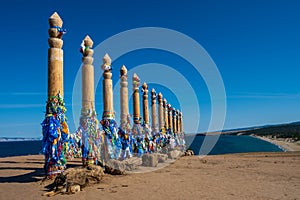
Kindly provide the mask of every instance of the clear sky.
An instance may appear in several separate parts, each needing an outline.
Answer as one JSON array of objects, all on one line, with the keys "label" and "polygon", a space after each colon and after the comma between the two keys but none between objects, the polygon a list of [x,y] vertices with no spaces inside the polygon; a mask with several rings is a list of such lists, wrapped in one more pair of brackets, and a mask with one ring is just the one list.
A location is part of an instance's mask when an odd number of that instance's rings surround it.
[{"label": "clear sky", "polygon": [[[269,124],[289,122],[300,120],[300,11],[300,2],[296,0],[190,0],[181,1],[161,0],[142,1],[133,0],[129,1],[119,0],[100,1],[36,0],[13,0],[2,2],[0,7],[2,47],[0,56],[1,60],[0,109],[0,137],[40,137],[42,133],[40,124],[44,118],[45,104],[47,97],[47,80],[48,18],[54,11],[58,12],[64,22],[63,26],[68,31],[64,38],[64,64],[65,100],[68,112],[70,131],[73,132],[77,126],[72,117],[72,93],[76,74],[81,64],[80,44],[85,35],[89,34],[93,40],[95,46],[110,37],[124,31],[141,27],[159,27],[171,29],[182,33],[192,38],[204,47],[217,66],[223,80],[226,92],[227,108],[224,129]],[[200,127],[198,131],[206,131],[211,117],[210,113],[211,105],[207,88],[201,77],[195,75],[188,62],[169,52],[150,49],[145,49],[128,53],[113,61],[114,82],[117,82],[121,65],[125,64],[128,69],[149,63],[158,63],[170,66],[187,78],[196,92],[200,109]],[[181,102],[172,94],[173,89],[153,84],[149,87],[156,87],[158,91],[162,91],[168,100],[178,108],[183,110],[196,105]],[[100,118],[102,113],[101,81],[96,94],[96,107]],[[185,115],[185,128],[187,132],[192,131],[188,128],[195,121]],[[183,92],[175,95],[181,95],[188,101],[188,97]],[[116,114],[119,111],[116,104]]]}]

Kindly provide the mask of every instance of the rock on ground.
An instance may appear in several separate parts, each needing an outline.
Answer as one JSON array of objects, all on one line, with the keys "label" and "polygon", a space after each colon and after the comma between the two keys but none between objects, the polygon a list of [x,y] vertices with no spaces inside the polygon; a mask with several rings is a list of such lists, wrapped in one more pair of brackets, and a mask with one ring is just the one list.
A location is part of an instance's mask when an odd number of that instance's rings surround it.
[{"label": "rock on ground", "polygon": [[106,173],[114,175],[121,175],[125,173],[125,171],[126,167],[124,162],[113,159],[111,159],[106,163],[105,168],[105,173]]},{"label": "rock on ground", "polygon": [[168,156],[169,155],[163,154],[156,154],[158,159],[158,160],[159,163],[163,163],[167,160]]},{"label": "rock on ground", "polygon": [[125,170],[127,171],[131,171],[138,168],[141,164],[142,166],[142,159],[137,157],[131,157],[131,158],[123,160],[122,162],[125,164]]},{"label": "rock on ground", "polygon": [[183,153],[181,151],[177,150],[173,150],[173,151],[168,152],[168,158],[172,159],[176,159],[180,157]]},{"label": "rock on ground", "polygon": [[152,167],[156,167],[158,164],[158,159],[156,154],[144,154],[142,157],[142,164],[143,166]]},{"label": "rock on ground", "polygon": [[194,156],[194,152],[193,151],[189,149],[190,150],[185,151],[184,155],[187,156]]},{"label": "rock on ground", "polygon": [[54,181],[54,182],[47,186],[46,186],[50,191],[43,194],[45,196],[53,196],[60,193],[65,194],[74,194],[75,192],[79,192],[82,188],[87,186],[90,185],[98,183],[102,180],[104,173],[103,169],[99,166],[92,165],[90,166],[82,167],[70,168],[61,173],[57,175]]}]

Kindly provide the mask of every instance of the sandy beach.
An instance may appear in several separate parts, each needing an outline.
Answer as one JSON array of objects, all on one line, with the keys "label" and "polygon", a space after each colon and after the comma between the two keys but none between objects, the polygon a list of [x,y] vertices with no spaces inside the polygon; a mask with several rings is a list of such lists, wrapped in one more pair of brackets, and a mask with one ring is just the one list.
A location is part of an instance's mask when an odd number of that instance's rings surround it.
[{"label": "sandy beach", "polygon": [[290,142],[287,140],[283,138],[274,139],[274,138],[267,137],[263,136],[259,136],[255,135],[254,137],[258,138],[263,140],[274,144],[282,148],[283,150],[288,151],[300,151],[300,141],[294,142]]},{"label": "sandy beach", "polygon": [[[280,153],[255,153],[207,156],[201,159],[197,156],[191,157],[182,157],[175,162],[165,167],[158,170],[146,173],[135,173],[119,176],[105,175],[101,183],[85,188],[81,191],[72,195],[63,195],[59,194],[53,197],[46,197],[41,195],[46,192],[45,185],[52,182],[50,181],[41,185],[41,180],[43,177],[43,156],[39,155],[14,157],[0,158],[0,200],[21,199],[78,199],[175,199],[300,199],[300,152],[282,152]],[[81,164],[80,160],[74,160],[69,163],[70,168]]]}]

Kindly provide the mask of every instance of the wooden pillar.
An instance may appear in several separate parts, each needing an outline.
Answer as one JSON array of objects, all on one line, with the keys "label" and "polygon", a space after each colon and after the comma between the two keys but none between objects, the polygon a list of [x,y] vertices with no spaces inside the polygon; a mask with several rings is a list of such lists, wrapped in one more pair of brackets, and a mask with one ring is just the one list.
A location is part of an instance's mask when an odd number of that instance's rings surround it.
[{"label": "wooden pillar", "polygon": [[167,104],[168,110],[168,119],[170,132],[173,133],[173,122],[172,113],[172,109],[171,104]]},{"label": "wooden pillar", "polygon": [[120,70],[120,80],[121,78],[120,85],[120,108],[121,110],[120,115],[121,113],[120,119],[121,127],[124,127],[126,123],[127,125],[129,112],[128,97],[128,80],[127,82],[128,77],[127,74],[127,70],[125,66],[123,65]]},{"label": "wooden pillar", "polygon": [[181,113],[178,109],[178,130],[179,128],[178,132],[181,133],[182,133],[182,128],[181,130],[182,126],[181,123],[182,125],[181,114]]},{"label": "wooden pillar", "polygon": [[142,87],[143,89],[143,114],[144,124],[147,125],[149,124],[149,115],[148,100],[148,87],[146,83],[143,83]]},{"label": "wooden pillar", "polygon": [[133,78],[132,76],[133,86],[133,118],[135,119],[133,119],[135,124],[140,124],[140,103],[139,90],[140,80],[138,76],[134,72]]},{"label": "wooden pillar", "polygon": [[177,132],[177,125],[176,114],[176,110],[177,109],[173,108],[172,113],[173,127],[173,131],[175,135]]},{"label": "wooden pillar", "polygon": [[82,48],[81,51],[83,55],[82,62],[82,110],[82,114],[87,114],[87,112],[92,111],[95,109],[95,104],[94,83],[94,67],[92,63],[93,63],[93,55],[94,51],[92,50],[93,42],[89,36],[87,35],[84,39],[82,44]]},{"label": "wooden pillar", "polygon": [[159,130],[163,130],[162,129],[164,125],[163,116],[164,115],[163,108],[163,97],[161,93],[159,93],[158,96],[158,114],[159,126]]},{"label": "wooden pillar", "polygon": [[104,70],[103,75],[104,79],[103,80],[103,112],[102,119],[114,119],[113,97],[112,82],[111,63],[111,59],[108,54],[105,54],[105,55],[103,58],[102,70]]},{"label": "wooden pillar", "polygon": [[[50,28],[48,30],[49,37],[48,42],[49,46],[48,51],[48,97],[47,101],[45,118],[41,125],[42,125],[43,135],[42,152],[45,156],[45,163],[44,165],[45,173],[51,178],[57,174],[62,172],[66,166],[66,161],[65,154],[70,150],[66,148],[67,144],[65,138],[69,138],[69,131],[67,123],[67,119],[65,115],[66,110],[63,98],[64,94],[63,81],[63,49],[62,51],[63,42],[62,37],[65,31],[62,27],[63,22],[59,15],[55,12],[50,16],[49,20],[49,24]],[[49,133],[50,129],[51,130],[56,133],[56,137]]]},{"label": "wooden pillar", "polygon": [[178,135],[180,133],[179,122],[180,124],[179,117],[179,111],[177,108],[176,113],[176,128]]},{"label": "wooden pillar", "polygon": [[49,46],[48,53],[48,99],[49,99],[54,96],[55,96],[59,93],[62,98],[64,96],[63,79],[63,49],[62,51],[63,42],[62,38],[63,32],[61,32],[61,29],[63,22],[59,15],[55,12],[54,14],[50,16],[49,21],[50,28],[48,29],[49,37],[48,42]]},{"label": "wooden pillar", "polygon": [[168,112],[167,101],[165,98],[163,101],[164,118],[164,125],[167,132],[169,128],[168,116]]},{"label": "wooden pillar", "polygon": [[184,127],[183,118],[183,114],[184,113],[180,112],[181,120],[181,125],[180,123],[181,127],[182,128],[180,128],[182,133],[184,133]]},{"label": "wooden pillar", "polygon": [[152,129],[155,133],[157,130],[157,120],[156,116],[157,118],[156,111],[157,113],[156,108],[156,100],[157,96],[154,88],[153,90],[152,88],[151,93],[151,111],[152,125]]}]

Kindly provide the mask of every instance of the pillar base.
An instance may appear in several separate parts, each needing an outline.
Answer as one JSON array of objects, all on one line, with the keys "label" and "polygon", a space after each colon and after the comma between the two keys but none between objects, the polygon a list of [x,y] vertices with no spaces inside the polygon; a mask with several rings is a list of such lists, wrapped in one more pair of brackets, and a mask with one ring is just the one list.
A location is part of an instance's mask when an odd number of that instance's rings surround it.
[{"label": "pillar base", "polygon": [[60,173],[62,171],[66,168],[66,159],[67,155],[71,154],[69,135],[69,131],[68,126],[66,120],[64,102],[62,97],[58,94],[55,96],[51,96],[48,100],[46,107],[46,113],[44,121],[41,123],[42,127],[43,136],[42,143],[42,150],[41,150],[45,157],[44,169],[47,176],[52,177],[56,174]]},{"label": "pillar base", "polygon": [[80,138],[80,144],[82,160],[84,166],[88,165],[89,164],[97,164],[98,162],[102,162],[101,150],[103,146],[103,139],[101,131],[97,128],[99,123],[96,117],[96,113],[95,110],[82,110],[82,114],[80,120],[80,125],[77,131],[77,134]]},{"label": "pillar base", "polygon": [[106,162],[110,159],[117,159],[120,157],[121,149],[121,142],[118,136],[118,127],[116,122],[115,119],[111,119],[107,118],[106,119],[102,119],[100,123],[101,123],[104,133],[105,137],[104,141],[105,143],[104,158],[104,162]]}]

